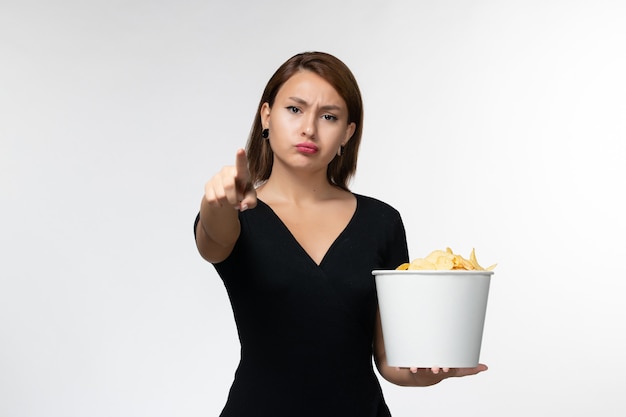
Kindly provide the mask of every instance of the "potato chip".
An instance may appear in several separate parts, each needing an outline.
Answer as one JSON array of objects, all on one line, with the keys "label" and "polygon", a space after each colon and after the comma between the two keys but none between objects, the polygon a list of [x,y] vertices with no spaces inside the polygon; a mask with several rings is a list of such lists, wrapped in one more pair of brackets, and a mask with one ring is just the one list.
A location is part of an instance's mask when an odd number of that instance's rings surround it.
[{"label": "potato chip", "polygon": [[489,271],[493,270],[497,264],[494,264],[485,269],[478,263],[474,249],[473,247],[468,259],[454,253],[451,248],[447,247],[446,250],[436,250],[432,252],[424,258],[417,258],[408,263],[401,264],[397,269],[408,270],[462,270]]},{"label": "potato chip", "polygon": [[476,270],[484,270],[484,268],[479,265],[477,261],[474,248],[472,248],[472,250],[470,254],[470,261]]},{"label": "potato chip", "polygon": [[459,255],[455,255],[454,258],[454,263],[455,265],[453,269],[458,270],[471,270],[474,268],[473,267],[472,263],[468,260]]},{"label": "potato chip", "polygon": [[436,251],[431,252],[425,259],[432,263],[436,264],[438,259],[442,257],[446,257],[450,255],[447,252],[439,250],[434,250]]},{"label": "potato chip", "polygon": [[436,259],[435,265],[437,270],[452,270],[454,266],[454,263],[452,257],[442,256],[441,256]]},{"label": "potato chip", "polygon": [[429,270],[436,269],[434,264],[431,262],[425,259],[418,258],[413,260],[410,264],[408,268],[408,270]]}]

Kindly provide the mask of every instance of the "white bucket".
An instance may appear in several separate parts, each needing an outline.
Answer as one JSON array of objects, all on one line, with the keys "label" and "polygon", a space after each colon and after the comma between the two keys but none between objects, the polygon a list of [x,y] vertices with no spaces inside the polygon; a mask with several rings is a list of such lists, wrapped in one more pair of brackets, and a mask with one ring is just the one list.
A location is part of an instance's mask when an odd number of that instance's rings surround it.
[{"label": "white bucket", "polygon": [[375,276],[386,353],[389,366],[400,367],[474,367],[478,365],[492,271],[474,271],[456,270],[452,271],[398,270],[376,270],[371,273]]}]

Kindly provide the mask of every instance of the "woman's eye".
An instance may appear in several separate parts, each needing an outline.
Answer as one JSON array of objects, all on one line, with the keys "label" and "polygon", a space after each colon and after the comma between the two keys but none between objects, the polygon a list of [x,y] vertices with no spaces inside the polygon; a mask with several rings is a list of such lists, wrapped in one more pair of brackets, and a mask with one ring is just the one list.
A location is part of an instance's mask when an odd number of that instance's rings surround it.
[{"label": "woman's eye", "polygon": [[287,108],[290,112],[295,113],[299,113],[300,111],[300,109],[294,106],[287,106]]},{"label": "woman's eye", "polygon": [[332,121],[336,121],[337,119],[337,117],[330,114],[326,114],[322,116],[325,120]]}]

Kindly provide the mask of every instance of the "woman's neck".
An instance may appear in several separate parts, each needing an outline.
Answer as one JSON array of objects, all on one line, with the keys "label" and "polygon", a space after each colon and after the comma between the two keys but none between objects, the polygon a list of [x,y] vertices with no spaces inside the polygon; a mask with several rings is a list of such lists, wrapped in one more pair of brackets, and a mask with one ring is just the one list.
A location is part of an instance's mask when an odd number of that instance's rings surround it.
[{"label": "woman's neck", "polygon": [[341,189],[336,186],[329,183],[325,172],[322,174],[296,174],[289,172],[278,172],[272,171],[272,173],[266,182],[259,187],[257,191],[259,198],[267,203],[284,203],[303,204],[339,198],[346,195],[346,191]]}]

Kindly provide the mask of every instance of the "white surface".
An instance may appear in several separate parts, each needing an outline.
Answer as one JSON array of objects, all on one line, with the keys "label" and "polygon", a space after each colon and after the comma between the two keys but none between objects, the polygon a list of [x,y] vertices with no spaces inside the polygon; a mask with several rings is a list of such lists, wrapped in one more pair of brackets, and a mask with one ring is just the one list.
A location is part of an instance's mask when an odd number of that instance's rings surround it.
[{"label": "white surface", "polygon": [[494,272],[458,271],[372,271],[375,277],[386,353],[389,366],[397,367],[446,368],[476,367],[479,363],[481,346],[491,278]]},{"label": "white surface", "polygon": [[297,2],[204,1],[0,0],[0,415],[4,417],[216,416],[223,406],[238,358],[237,337],[226,294],[216,272],[196,255],[191,228],[206,180],[223,165],[232,163],[236,148],[244,145],[264,83],[280,63],[297,52],[314,49],[336,54],[354,70],[363,91],[366,112],[362,150],[353,190],[388,201],[403,213],[412,258],[446,246],[464,254],[475,247],[481,263],[499,263],[492,283],[481,358],[491,369],[475,377],[448,381],[434,387],[409,389],[381,382],[393,416],[625,416],[626,406],[622,399],[626,341],[624,329],[626,278],[621,261],[625,253],[626,98],[626,3],[618,0],[473,1]]}]

